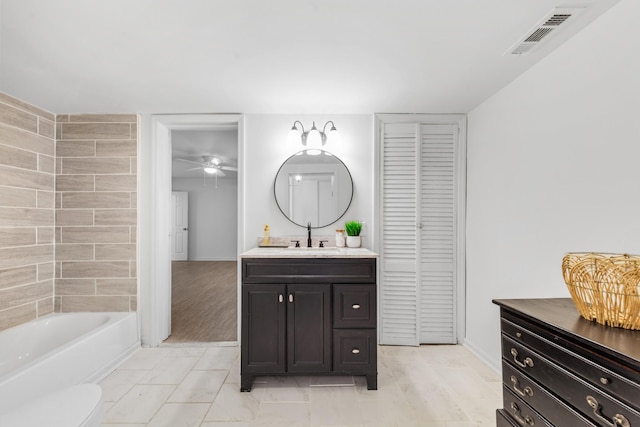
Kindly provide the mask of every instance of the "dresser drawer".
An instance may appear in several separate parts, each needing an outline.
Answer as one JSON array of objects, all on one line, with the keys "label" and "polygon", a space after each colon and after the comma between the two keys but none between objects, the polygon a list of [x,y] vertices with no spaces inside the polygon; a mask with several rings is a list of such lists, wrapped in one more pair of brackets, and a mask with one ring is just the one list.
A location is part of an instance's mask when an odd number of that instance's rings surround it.
[{"label": "dresser drawer", "polygon": [[505,411],[504,409],[500,409],[496,411],[496,426],[499,427],[518,427],[518,426]]},{"label": "dresser drawer", "polygon": [[540,413],[552,424],[556,426],[573,427],[592,427],[596,426],[554,396],[533,380],[525,375],[509,364],[503,361],[502,368],[504,386],[528,404],[535,410]]},{"label": "dresser drawer", "polygon": [[[544,338],[530,331],[534,327],[528,324],[526,329],[503,318],[501,324],[503,333],[507,335],[515,341],[525,345],[593,385],[594,387],[618,398],[637,410],[640,410],[640,385],[629,380],[606,368],[588,359],[593,357],[593,352],[583,349],[579,354],[568,350],[556,344],[554,337]],[[612,361],[608,361],[607,365],[616,365]]]},{"label": "dresser drawer", "polygon": [[[524,426],[542,426],[555,427],[548,422],[532,408],[526,403],[504,386],[503,389],[503,399],[504,411],[518,424]],[[572,425],[569,423],[564,423],[560,426],[565,427]]]},{"label": "dresser drawer", "polygon": [[371,329],[354,330],[348,329],[334,329],[334,341],[333,345],[334,351],[333,367],[334,371],[365,372],[375,369],[377,362],[377,354],[376,331]]},{"label": "dresser drawer", "polygon": [[356,284],[342,285],[334,285],[333,303],[334,301],[334,328],[376,328],[376,289],[375,285],[360,285]]},{"label": "dresser drawer", "polygon": [[[519,371],[524,373],[549,389],[590,420],[601,426],[623,425],[640,426],[640,413],[622,402],[606,394],[527,347],[516,342],[503,334],[502,339],[502,358]],[[620,420],[614,425],[614,419]]]}]

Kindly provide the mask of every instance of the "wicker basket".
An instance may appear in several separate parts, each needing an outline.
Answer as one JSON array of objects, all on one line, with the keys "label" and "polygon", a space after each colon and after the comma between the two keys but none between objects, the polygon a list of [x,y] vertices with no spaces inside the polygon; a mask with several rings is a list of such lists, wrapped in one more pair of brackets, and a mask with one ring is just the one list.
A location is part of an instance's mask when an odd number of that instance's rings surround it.
[{"label": "wicker basket", "polygon": [[588,320],[594,320],[601,324],[627,329],[640,330],[640,298],[639,294],[640,274],[640,256],[621,254],[569,253],[563,258],[562,267],[564,279],[570,292],[572,299],[581,315]]}]

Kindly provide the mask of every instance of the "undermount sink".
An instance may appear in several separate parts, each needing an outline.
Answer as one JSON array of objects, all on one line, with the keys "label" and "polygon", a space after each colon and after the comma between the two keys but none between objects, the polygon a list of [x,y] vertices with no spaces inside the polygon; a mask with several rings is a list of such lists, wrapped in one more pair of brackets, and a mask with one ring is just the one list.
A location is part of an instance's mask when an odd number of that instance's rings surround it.
[{"label": "undermount sink", "polygon": [[333,247],[322,247],[324,248],[316,247],[311,248],[303,247],[289,247],[281,249],[280,253],[295,254],[297,253],[302,254],[324,254],[328,255],[333,254],[339,254],[341,249]]}]

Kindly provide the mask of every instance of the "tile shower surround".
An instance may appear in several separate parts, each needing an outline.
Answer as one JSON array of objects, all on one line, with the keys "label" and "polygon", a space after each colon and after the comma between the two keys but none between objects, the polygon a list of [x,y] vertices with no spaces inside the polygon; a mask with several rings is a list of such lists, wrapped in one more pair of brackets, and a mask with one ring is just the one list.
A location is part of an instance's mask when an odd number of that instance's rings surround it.
[{"label": "tile shower surround", "polygon": [[55,311],[128,311],[136,309],[136,188],[137,118],[135,114],[82,115],[61,115],[57,116],[4,94],[0,93],[0,330],[23,323]]}]

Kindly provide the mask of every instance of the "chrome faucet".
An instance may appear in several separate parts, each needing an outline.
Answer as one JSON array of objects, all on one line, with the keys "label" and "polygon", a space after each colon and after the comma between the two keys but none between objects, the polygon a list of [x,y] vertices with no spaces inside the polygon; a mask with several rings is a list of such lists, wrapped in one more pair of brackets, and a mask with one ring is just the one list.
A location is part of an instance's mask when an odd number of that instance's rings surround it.
[{"label": "chrome faucet", "polygon": [[309,221],[307,225],[308,238],[307,241],[307,248],[311,248],[312,247],[311,230],[311,222]]}]

